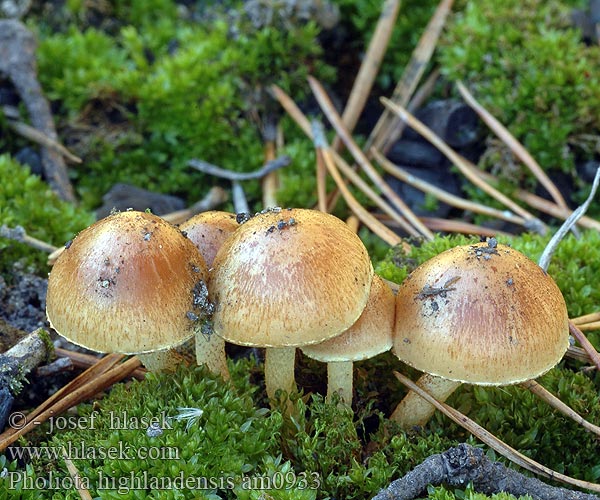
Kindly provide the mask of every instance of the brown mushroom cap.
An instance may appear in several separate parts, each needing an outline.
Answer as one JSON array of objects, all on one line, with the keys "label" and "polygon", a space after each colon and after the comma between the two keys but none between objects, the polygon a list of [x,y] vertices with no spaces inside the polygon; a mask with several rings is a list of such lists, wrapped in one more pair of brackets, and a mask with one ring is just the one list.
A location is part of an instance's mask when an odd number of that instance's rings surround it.
[{"label": "brown mushroom cap", "polygon": [[374,275],[369,297],[367,304],[358,320],[342,334],[320,343],[302,347],[302,351],[311,358],[323,362],[329,362],[358,361],[368,359],[391,349],[395,314],[395,297],[391,289],[378,275]]},{"label": "brown mushroom cap", "polygon": [[194,332],[194,315],[200,315],[199,307],[204,299],[202,287],[207,277],[206,266],[196,247],[175,227],[158,217],[144,212],[128,211],[112,215],[83,230],[57,260],[49,276],[47,299],[47,316],[52,327],[63,336],[74,343],[101,352],[143,353],[172,347],[191,337]]},{"label": "brown mushroom cap", "polygon": [[403,361],[419,370],[455,381],[487,385],[511,384],[538,377],[557,364],[568,348],[568,317],[565,302],[559,289],[551,277],[536,264],[521,253],[505,245],[482,243],[456,247],[442,253],[421,265],[402,284],[397,295],[396,322],[393,351]]},{"label": "brown mushroom cap", "polygon": [[229,235],[240,226],[236,221],[236,215],[232,213],[221,211],[206,211],[195,215],[178,226],[196,246],[202,255],[208,267],[211,268],[215,255],[220,247]]},{"label": "brown mushroom cap", "polygon": [[318,211],[305,209],[275,209],[258,214],[240,226],[225,242],[215,258],[209,282],[209,295],[216,308],[213,318],[214,332],[235,344],[266,347],[297,346],[320,342],[343,332],[358,319],[367,302],[374,270],[362,241],[338,218]]}]

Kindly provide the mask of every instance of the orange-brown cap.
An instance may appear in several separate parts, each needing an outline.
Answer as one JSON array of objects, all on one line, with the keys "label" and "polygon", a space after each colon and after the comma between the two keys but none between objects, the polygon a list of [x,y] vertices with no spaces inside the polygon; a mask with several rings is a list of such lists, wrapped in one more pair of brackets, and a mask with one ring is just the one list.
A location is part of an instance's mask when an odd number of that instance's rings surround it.
[{"label": "orange-brown cap", "polygon": [[178,226],[196,246],[202,255],[208,267],[211,267],[215,256],[218,250],[228,236],[239,227],[235,214],[222,211],[206,211],[195,215]]},{"label": "orange-brown cap", "polygon": [[456,247],[440,254],[421,265],[402,284],[397,294],[396,322],[393,351],[403,361],[419,370],[453,380],[484,385],[499,385],[516,383],[537,377],[556,365],[561,359],[568,347],[568,314],[562,294],[552,278],[535,263],[518,251],[490,240],[490,242]]},{"label": "orange-brown cap", "polygon": [[362,241],[339,219],[329,214],[307,209],[272,209],[256,215],[240,226],[225,242],[215,257],[209,283],[210,299],[216,305],[213,320],[215,333],[235,344],[267,347],[298,346],[319,342],[342,333],[358,319],[367,302],[374,270]]},{"label": "orange-brown cap", "polygon": [[194,332],[194,326],[207,299],[205,282],[207,277],[206,266],[196,247],[177,228],[156,216],[138,211],[128,211],[112,215],[83,230],[57,260],[49,276],[47,299],[47,316],[52,327],[63,336],[74,343],[96,351],[105,352],[139,353],[172,347],[191,337]]},{"label": "orange-brown cap", "polygon": [[378,275],[374,275],[369,297],[367,304],[358,320],[342,334],[320,343],[302,347],[302,351],[309,357],[322,362],[358,361],[368,359],[391,349],[395,314],[395,297],[391,289]]}]

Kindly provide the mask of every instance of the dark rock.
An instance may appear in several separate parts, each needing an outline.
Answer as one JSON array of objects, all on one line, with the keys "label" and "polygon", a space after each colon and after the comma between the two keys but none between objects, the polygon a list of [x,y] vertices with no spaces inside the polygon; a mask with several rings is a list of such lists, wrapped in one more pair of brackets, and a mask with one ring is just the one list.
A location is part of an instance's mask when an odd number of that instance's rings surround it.
[{"label": "dark rock", "polygon": [[0,317],[14,327],[26,332],[30,332],[40,327],[44,327],[46,323],[45,306],[45,300],[47,289],[47,280],[36,275],[24,272],[17,263],[11,274],[11,283],[7,284],[3,276],[0,276]]},{"label": "dark rock", "polygon": [[103,205],[97,209],[96,214],[98,219],[106,217],[114,209],[121,211],[132,209],[142,211],[149,209],[156,215],[162,215],[185,208],[185,204],[183,200],[175,196],[160,194],[126,184],[119,183],[114,185],[103,197]]},{"label": "dark rock", "polygon": [[432,145],[421,140],[400,139],[394,143],[386,155],[389,160],[396,164],[401,165],[435,167],[441,165],[444,160],[443,154],[436,148]]},{"label": "dark rock", "polygon": [[42,163],[41,158],[38,151],[34,148],[27,146],[17,152],[15,156],[16,160],[23,165],[27,165],[29,168],[32,174],[43,176],[43,167]]},{"label": "dark rock", "polygon": [[0,81],[0,106],[10,106],[17,107],[20,101],[18,94],[12,85],[8,82],[4,82]]},{"label": "dark rock", "polygon": [[[449,145],[453,148],[462,148],[476,142],[479,138],[479,126],[480,122],[476,113],[469,107],[463,103],[451,100],[438,100],[430,103],[416,112],[415,116],[431,129]],[[416,139],[420,136],[409,128],[405,133],[405,138],[410,139]]]},{"label": "dark rock", "polygon": [[592,160],[576,164],[576,169],[577,173],[581,180],[587,183],[592,183],[596,174],[597,169],[600,167],[600,163],[597,161],[590,161]]},{"label": "dark rock", "polygon": [[7,387],[0,387],[0,432],[2,432],[6,424],[11,411],[14,400],[14,398],[10,392]]},{"label": "dark rock", "polygon": [[[417,215],[422,215],[434,217],[447,217],[450,213],[453,207],[438,201],[436,209],[432,211],[425,208],[426,200],[425,193],[409,185],[404,183],[392,176],[386,176],[386,180],[392,188]],[[462,196],[459,180],[450,172],[448,168],[421,168],[406,166],[401,167],[411,174],[427,182],[458,196]]]}]

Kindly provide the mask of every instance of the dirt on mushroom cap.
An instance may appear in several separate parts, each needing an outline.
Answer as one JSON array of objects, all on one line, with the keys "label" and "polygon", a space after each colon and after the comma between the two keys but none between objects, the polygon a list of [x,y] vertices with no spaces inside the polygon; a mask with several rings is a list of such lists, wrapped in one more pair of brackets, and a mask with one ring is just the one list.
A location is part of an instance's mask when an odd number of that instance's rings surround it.
[{"label": "dirt on mushroom cap", "polygon": [[488,385],[516,383],[539,376],[559,362],[568,347],[568,317],[565,302],[556,284],[539,266],[518,251],[504,245],[490,246],[486,243],[453,248],[431,259],[415,270],[401,286],[396,299],[396,326],[393,350],[400,359],[422,371],[453,380]]},{"label": "dirt on mushroom cap", "polygon": [[193,309],[195,288],[200,280],[206,281],[206,266],[196,247],[176,228],[160,218],[148,213],[129,211],[115,214],[101,220],[81,232],[59,258],[49,276],[47,303],[47,314],[53,328],[69,340],[90,349],[105,352],[141,353],[172,347],[193,336],[194,323],[186,313]]},{"label": "dirt on mushroom cap", "polygon": [[209,282],[210,297],[216,308],[213,318],[215,332],[232,343],[269,347],[282,346],[298,346],[318,342],[339,334],[355,322],[366,305],[373,275],[373,270],[367,251],[358,237],[339,219],[331,215],[307,209],[280,209],[257,214],[245,222],[223,245],[216,256]]}]

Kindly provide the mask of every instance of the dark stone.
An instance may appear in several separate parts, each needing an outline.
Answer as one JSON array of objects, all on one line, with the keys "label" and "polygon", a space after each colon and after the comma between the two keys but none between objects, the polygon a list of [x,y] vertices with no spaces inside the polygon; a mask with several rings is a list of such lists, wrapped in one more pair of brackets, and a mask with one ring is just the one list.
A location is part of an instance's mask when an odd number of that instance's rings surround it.
[{"label": "dark stone", "polygon": [[143,211],[149,208],[153,214],[162,215],[185,208],[185,204],[183,200],[175,196],[167,195],[153,192],[134,186],[119,183],[114,185],[103,197],[103,205],[97,209],[96,214],[98,219],[106,217],[113,209],[124,211],[130,208],[134,210]]},{"label": "dark stone", "polygon": [[[387,175],[385,178],[392,188],[417,215],[421,215],[433,217],[448,217],[453,207],[438,201],[436,210],[432,211],[425,209],[425,194],[421,191],[403,182],[392,176]],[[458,196],[462,196],[459,180],[450,172],[448,168],[422,168],[402,166],[403,169],[416,177]]]},{"label": "dark stone", "polygon": [[576,170],[578,175],[584,182],[588,183],[592,183],[596,174],[597,169],[600,167],[600,163],[597,161],[590,161],[592,160],[576,164]]},{"label": "dark stone", "polygon": [[0,82],[0,106],[10,106],[17,107],[20,101],[18,94],[12,85],[8,82]]},{"label": "dark stone", "polygon": [[441,165],[444,160],[443,154],[436,148],[430,144],[421,140],[400,139],[394,143],[386,155],[388,159],[394,163],[399,165],[420,166],[433,167]]},{"label": "dark stone", "polygon": [[[480,122],[476,113],[469,107],[463,103],[451,100],[438,100],[430,103],[416,112],[415,116],[431,129],[449,145],[453,148],[462,148],[478,141],[479,137]],[[406,130],[404,137],[408,139],[412,139],[420,137],[418,134],[410,129]]]},{"label": "dark stone", "polygon": [[16,153],[15,158],[18,162],[29,167],[32,174],[43,176],[43,167],[40,155],[36,149],[28,146],[23,148]]},{"label": "dark stone", "polygon": [[4,429],[11,411],[14,400],[14,398],[10,392],[7,387],[0,387],[0,431],[1,433]]},{"label": "dark stone", "polygon": [[40,327],[44,327],[46,323],[45,306],[45,300],[47,289],[47,280],[36,275],[27,273],[20,269],[16,263],[10,275],[10,285],[5,281],[4,277],[0,276],[0,317],[14,327],[26,332],[30,332]]}]

